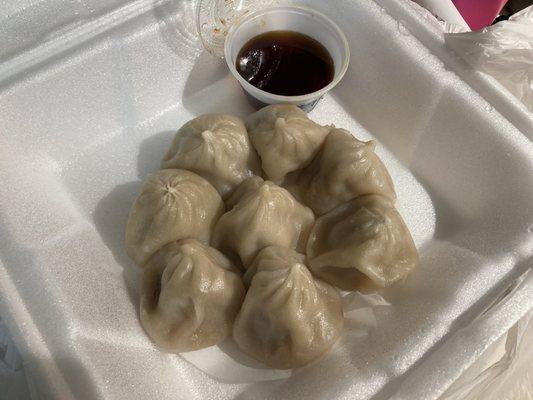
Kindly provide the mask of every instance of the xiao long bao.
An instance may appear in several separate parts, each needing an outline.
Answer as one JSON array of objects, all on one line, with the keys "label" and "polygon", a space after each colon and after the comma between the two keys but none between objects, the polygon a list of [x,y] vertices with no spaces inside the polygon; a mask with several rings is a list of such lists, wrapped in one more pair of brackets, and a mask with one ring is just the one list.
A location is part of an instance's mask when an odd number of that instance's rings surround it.
[{"label": "xiao long bao", "polygon": [[296,106],[283,104],[267,106],[244,120],[229,115],[206,114],[189,121],[179,129],[161,163],[162,170],[148,175],[131,210],[126,229],[125,245],[128,254],[143,270],[140,309],[141,323],[149,337],[164,351],[180,353],[212,346],[232,337],[243,352],[270,367],[282,369],[297,368],[320,359],[342,338],[344,319],[339,290],[376,290],[404,279],[419,263],[418,253],[408,229],[395,207],[396,193],[388,171],[375,152],[376,141],[362,142],[344,129],[318,125]]}]

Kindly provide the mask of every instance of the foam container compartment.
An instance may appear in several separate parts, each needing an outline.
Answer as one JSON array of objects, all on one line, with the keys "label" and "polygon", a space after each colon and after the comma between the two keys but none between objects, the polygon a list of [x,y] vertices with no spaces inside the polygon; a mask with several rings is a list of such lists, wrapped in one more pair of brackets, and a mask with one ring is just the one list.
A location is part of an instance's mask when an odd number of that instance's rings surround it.
[{"label": "foam container compartment", "polygon": [[398,192],[398,206],[412,232],[421,254],[421,267],[403,283],[381,293],[392,306],[375,308],[375,325],[367,335],[345,338],[324,360],[275,381],[229,383],[206,374],[180,356],[159,352],[144,334],[137,316],[139,271],[124,253],[123,236],[127,215],[143,177],[156,169],[175,130],[188,119],[205,112],[226,112],[244,116],[253,111],[223,62],[202,51],[194,27],[194,1],[121,0],[66,2],[25,0],[0,6],[0,311],[17,343],[36,392],[43,399],[325,399],[436,399],[487,348],[533,306],[533,274],[529,274],[533,252],[533,119],[521,105],[492,80],[473,71],[445,49],[437,31],[400,0],[303,1],[334,19],[348,36],[351,52],[350,68],[340,85],[324,98],[310,116],[318,121],[349,129],[360,138],[377,138],[378,151],[393,176]]}]

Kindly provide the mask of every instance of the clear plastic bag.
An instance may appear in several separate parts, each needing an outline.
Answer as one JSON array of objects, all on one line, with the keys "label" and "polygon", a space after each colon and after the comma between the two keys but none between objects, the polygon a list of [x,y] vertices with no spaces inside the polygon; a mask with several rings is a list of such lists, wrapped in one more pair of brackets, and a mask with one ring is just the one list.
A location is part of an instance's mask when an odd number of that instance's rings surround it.
[{"label": "clear plastic bag", "polygon": [[512,16],[508,21],[503,21],[475,32],[449,33],[445,35],[446,44],[475,69],[491,75],[497,80],[515,96],[522,101],[529,111],[533,113],[533,5]]}]

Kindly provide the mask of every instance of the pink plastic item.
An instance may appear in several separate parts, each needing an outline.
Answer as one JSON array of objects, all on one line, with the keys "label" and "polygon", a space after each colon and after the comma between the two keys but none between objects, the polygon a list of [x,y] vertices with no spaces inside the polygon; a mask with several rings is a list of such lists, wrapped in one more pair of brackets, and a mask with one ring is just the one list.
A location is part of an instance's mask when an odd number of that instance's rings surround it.
[{"label": "pink plastic item", "polygon": [[454,4],[466,22],[472,30],[477,30],[486,27],[492,23],[507,2],[507,0],[452,0]]}]

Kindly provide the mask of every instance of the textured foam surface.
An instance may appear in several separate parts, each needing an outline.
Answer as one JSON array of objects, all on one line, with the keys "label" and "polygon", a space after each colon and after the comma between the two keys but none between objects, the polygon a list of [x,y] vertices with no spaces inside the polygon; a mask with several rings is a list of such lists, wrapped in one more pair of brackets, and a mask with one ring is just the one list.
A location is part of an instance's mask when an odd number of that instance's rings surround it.
[{"label": "textured foam surface", "polygon": [[[192,1],[129,2],[120,13],[106,14],[117,2],[108,2],[87,25],[49,45],[52,56],[37,47],[28,53],[6,42],[1,50],[8,61],[0,66],[0,258],[0,309],[14,335],[42,398],[128,399],[315,399],[419,398],[436,398],[471,361],[533,305],[532,276],[507,296],[496,297],[531,264],[533,251],[533,155],[532,132],[520,132],[411,35],[409,22],[398,23],[387,11],[372,1],[307,2],[336,20],[349,38],[352,60],[343,82],[322,101],[310,116],[321,123],[334,123],[363,139],[378,139],[378,152],[393,177],[398,193],[398,207],[420,249],[421,267],[403,283],[381,293],[392,306],[375,308],[376,325],[367,336],[348,336],[323,360],[275,382],[229,383],[212,378],[177,355],[164,354],[155,348],[141,329],[138,319],[138,270],[124,253],[123,236],[128,211],[145,175],[156,170],[175,130],[191,117],[208,112],[223,112],[244,116],[252,111],[223,62],[202,51],[194,33]],[[44,18],[37,23],[44,33],[50,23]],[[25,56],[29,64],[17,62],[17,54]],[[43,44],[51,39],[40,33]],[[527,119],[515,125],[527,127]],[[34,38],[24,37],[30,47]]]}]

